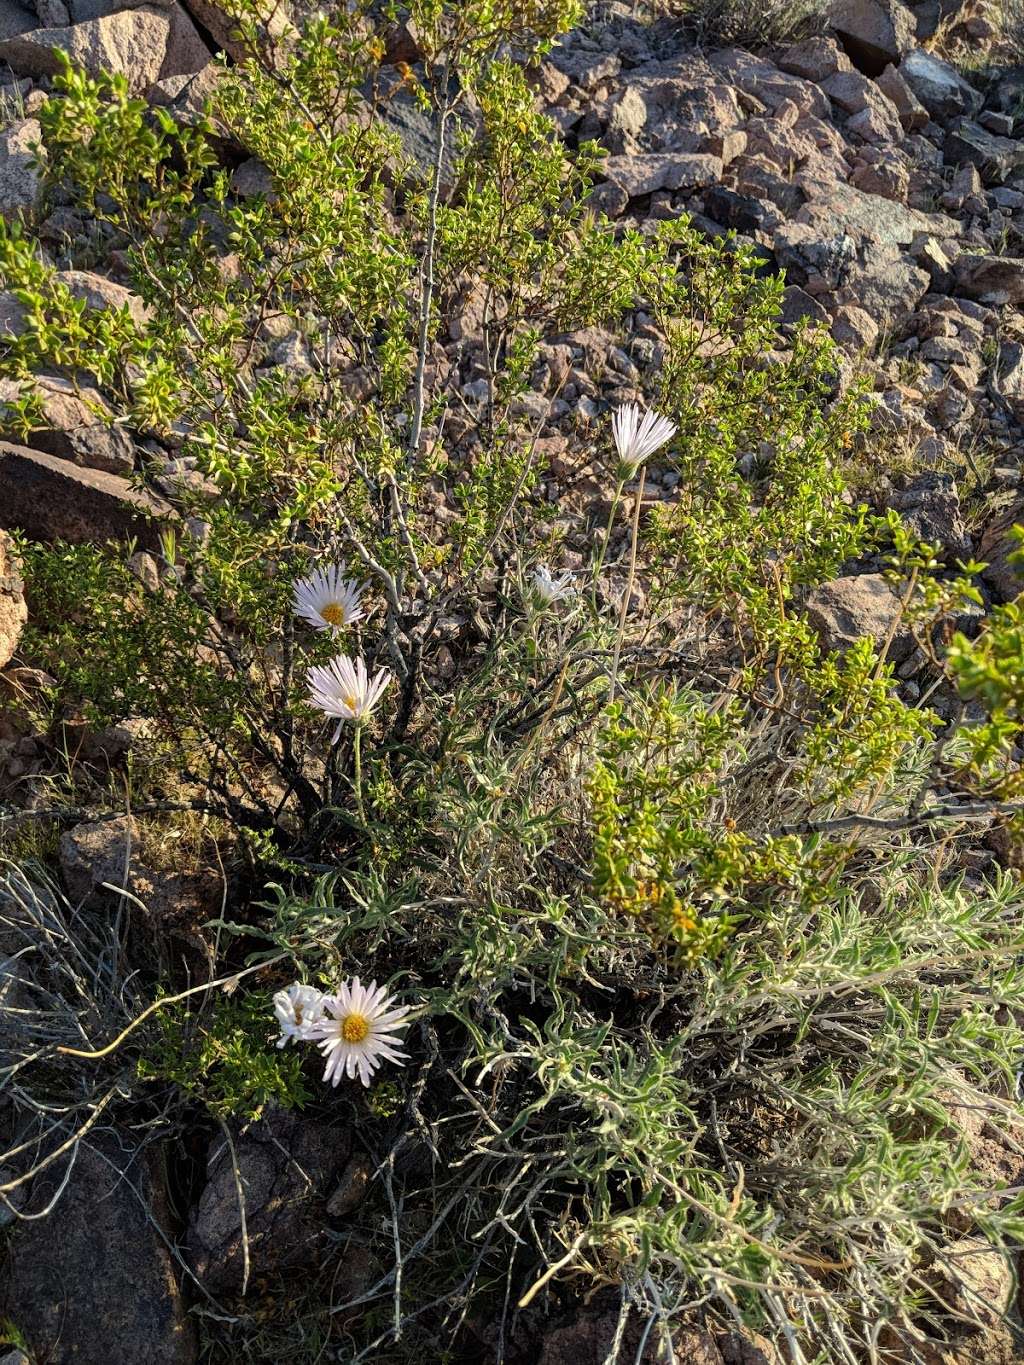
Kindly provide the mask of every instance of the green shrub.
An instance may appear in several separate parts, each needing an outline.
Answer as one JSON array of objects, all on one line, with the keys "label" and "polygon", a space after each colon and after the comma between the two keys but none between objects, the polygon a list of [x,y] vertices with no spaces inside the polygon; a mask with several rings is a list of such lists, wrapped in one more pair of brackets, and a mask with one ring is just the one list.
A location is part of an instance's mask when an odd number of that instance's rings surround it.
[{"label": "green shrub", "polygon": [[249,993],[241,1000],[224,1000],[206,1017],[193,1017],[183,1009],[170,1008],[156,1014],[150,1039],[138,1060],[139,1078],[172,1083],[216,1117],[236,1116],[253,1121],[269,1107],[286,1108],[299,1107],[311,1097],[301,1072],[301,1059],[295,1051],[267,1050],[268,1025],[265,996],[261,993]]}]

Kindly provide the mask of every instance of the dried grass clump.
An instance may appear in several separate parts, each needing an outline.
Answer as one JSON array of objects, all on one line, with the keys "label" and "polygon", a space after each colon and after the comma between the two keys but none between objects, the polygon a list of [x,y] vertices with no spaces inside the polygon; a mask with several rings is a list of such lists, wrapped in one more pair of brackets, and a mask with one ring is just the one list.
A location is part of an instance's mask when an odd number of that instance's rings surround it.
[{"label": "dried grass clump", "polygon": [[676,9],[684,22],[693,30],[696,41],[703,47],[731,46],[760,47],[798,41],[824,32],[828,25],[831,5],[828,0],[764,0],[763,4],[755,5],[746,0],[686,0]]}]

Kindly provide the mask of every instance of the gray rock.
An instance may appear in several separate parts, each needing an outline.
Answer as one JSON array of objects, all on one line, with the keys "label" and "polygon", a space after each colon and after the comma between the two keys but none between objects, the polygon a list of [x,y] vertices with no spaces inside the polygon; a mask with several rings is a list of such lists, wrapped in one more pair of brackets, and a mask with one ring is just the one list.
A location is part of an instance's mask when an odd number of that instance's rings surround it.
[{"label": "gray rock", "polygon": [[767,201],[775,206],[784,217],[791,218],[797,214],[805,202],[807,197],[803,190],[776,167],[760,157],[744,157],[735,165],[735,188],[738,193]]},{"label": "gray rock", "polygon": [[938,544],[951,559],[965,559],[970,555],[972,547],[962,513],[957,485],[952,475],[928,470],[916,476],[904,488],[894,491],[890,496],[889,505],[900,514],[901,518],[913,533],[929,543]]},{"label": "gray rock", "polygon": [[29,31],[38,26],[38,18],[13,0],[0,0],[0,40],[12,38]]},{"label": "gray rock", "polygon": [[596,215],[604,215],[611,219],[619,218],[627,211],[629,203],[629,195],[621,186],[614,182],[608,181],[593,187],[586,200]]},{"label": "gray rock", "polygon": [[10,222],[31,215],[39,204],[41,193],[40,174],[33,164],[35,153],[33,149],[41,143],[41,126],[36,119],[24,119],[5,129],[0,135],[0,215]]},{"label": "gray rock", "polygon": [[243,198],[263,196],[272,202],[274,198],[272,173],[269,168],[257,158],[250,158],[238,165],[232,174],[230,184],[233,193]]},{"label": "gray rock", "polygon": [[845,651],[862,638],[871,638],[877,646],[882,646],[895,626],[896,632],[888,657],[898,663],[909,652],[911,641],[909,634],[898,627],[900,603],[881,574],[864,574],[844,577],[815,589],[809,594],[805,606],[807,619],[820,636],[825,651]]},{"label": "gray rock", "polygon": [[[69,15],[68,23],[72,24],[108,16],[123,6],[116,0],[63,0]],[[46,0],[36,0],[37,9]]]},{"label": "gray rock", "polygon": [[1008,489],[1002,490],[989,500],[988,509],[989,517],[981,532],[976,549],[977,558],[987,565],[981,576],[998,602],[1007,602],[1014,600],[1024,588],[1024,574],[1015,559],[1020,545],[1013,531],[1016,526],[1024,524],[1024,503],[1016,483]]},{"label": "gray rock", "polygon": [[982,189],[981,177],[976,167],[969,162],[958,166],[947,191],[941,196],[940,201],[943,207],[954,211],[961,209],[967,199],[980,197]]},{"label": "gray rock", "polygon": [[60,68],[54,49],[60,49],[74,62],[95,76],[102,71],[113,71],[125,75],[132,93],[143,94],[162,73],[172,27],[170,10],[148,6],[123,11],[63,28],[42,28],[0,42],[0,58],[18,75],[42,76],[56,74]]},{"label": "gray rock", "polygon": [[779,319],[781,324],[794,325],[805,319],[812,323],[828,327],[831,321],[830,315],[822,305],[797,285],[790,285],[783,291],[781,312]]},{"label": "gray rock", "polygon": [[888,63],[895,63],[914,46],[916,39],[916,24],[912,12],[897,0],[839,0],[830,14],[830,23],[856,65],[869,75],[878,75]]},{"label": "gray rock", "polygon": [[595,52],[592,45],[581,47],[567,45],[554,50],[550,59],[581,91],[593,91],[601,85],[610,83],[620,72],[622,65],[621,58],[616,54]]},{"label": "gray rock", "polygon": [[[148,312],[142,300],[128,289],[92,272],[75,270],[57,272],[57,281],[65,286],[74,298],[84,300],[89,308],[100,310],[127,308],[133,320],[139,327],[148,319]],[[23,334],[25,327],[25,310],[11,291],[0,291],[0,335],[16,336]]]},{"label": "gray rock", "polygon": [[985,110],[978,117],[978,122],[989,131],[1003,137],[1012,137],[1015,128],[1016,120],[1013,115],[992,110]]},{"label": "gray rock", "polygon": [[805,222],[785,222],[774,234],[771,244],[778,263],[795,284],[806,285],[810,284],[827,289],[837,289],[846,283],[856,265],[857,257],[857,243],[848,233],[837,232],[827,237]]},{"label": "gray rock", "polygon": [[1024,426],[1024,344],[1014,341],[1005,341],[1000,348],[997,364],[994,369],[993,382],[993,389],[1002,400],[1015,419]]},{"label": "gray rock", "polygon": [[[0,380],[0,404],[15,400],[22,388],[29,387],[39,396],[45,425],[31,434],[31,447],[70,461],[78,465],[128,477],[134,472],[134,444],[124,428],[113,424],[111,412],[97,390],[85,386],[77,388],[65,379],[40,375],[31,386],[24,386],[15,381]],[[0,408],[0,430],[3,424],[3,408]]]},{"label": "gray rock", "polygon": [[834,184],[848,175],[846,159],[847,143],[831,123],[812,115],[803,115],[793,119],[794,110],[791,105],[785,116],[751,118],[746,125],[748,159],[755,159],[762,164],[772,164],[780,176],[792,177],[795,170],[822,183]]},{"label": "gray rock", "polygon": [[870,107],[878,101],[883,100],[895,110],[891,102],[881,91],[878,85],[859,71],[850,70],[836,73],[820,83],[822,88],[834,104],[847,113],[853,114]]},{"label": "gray rock", "polygon": [[602,170],[610,182],[618,186],[632,199],[662,189],[672,190],[695,189],[714,184],[721,179],[723,168],[722,159],[710,155],[681,153],[649,153],[608,157],[602,164]]},{"label": "gray rock", "polygon": [[990,89],[988,102],[991,107],[1018,117],[1024,95],[1024,65],[1015,67],[1004,67],[1000,70],[998,82]]},{"label": "gray rock", "polygon": [[912,245],[911,252],[916,264],[928,274],[933,290],[945,293],[953,288],[954,277],[952,260],[939,240],[930,236],[923,236]]},{"label": "gray rock", "polygon": [[[67,1184],[52,1214],[37,1221],[21,1221],[10,1233],[9,1270],[3,1290],[4,1308],[26,1338],[34,1357],[54,1365],[109,1365],[113,1359],[159,1365],[191,1365],[196,1357],[193,1333],[182,1304],[170,1254],[158,1228],[165,1214],[156,1165],[147,1154],[107,1138],[97,1138],[95,1145],[80,1144]],[[30,1211],[43,1208],[57,1192],[68,1167],[65,1156],[34,1180]]]},{"label": "gray rock", "polygon": [[829,107],[827,99],[813,82],[785,73],[766,58],[735,48],[729,48],[712,53],[709,59],[711,66],[725,78],[728,84],[753,97],[775,114],[790,101],[799,112],[827,119]]},{"label": "gray rock", "polygon": [[4,532],[0,530],[0,668],[6,666],[16,650],[28,614],[23,593],[23,584],[16,564],[12,542]]},{"label": "gray rock", "polygon": [[167,6],[170,19],[170,27],[164,59],[158,77],[164,79],[180,75],[194,75],[205,69],[210,62],[213,54],[204,41],[186,10],[174,0],[160,0],[161,5]]},{"label": "gray rock", "polygon": [[863,110],[848,119],[846,129],[851,138],[858,139],[868,144],[886,146],[901,139],[903,130],[894,106],[886,107],[873,106]]},{"label": "gray rock", "polygon": [[847,280],[845,288],[837,295],[840,302],[862,307],[876,320],[893,325],[913,311],[930,287],[930,276],[906,256],[882,250],[873,251],[869,248],[863,261]]},{"label": "gray rock", "polygon": [[135,538],[141,549],[160,550],[160,523],[173,515],[169,505],[152,495],[134,490],[126,480],[115,475],[79,467],[59,457],[0,441],[0,528],[19,529],[35,539],[80,542]]},{"label": "gray rock", "polygon": [[[58,846],[58,860],[69,899],[77,905],[115,895],[104,887],[129,889],[151,924],[162,932],[197,939],[197,927],[214,911],[219,900],[216,876],[202,871],[196,874],[160,871],[146,865],[139,857],[139,831],[133,819],[123,817],[80,824],[62,833]],[[65,743],[73,754],[111,763],[150,736],[151,728],[146,722],[135,718],[93,733],[81,721],[64,720]]]},{"label": "gray rock", "polygon": [[848,122],[847,131],[859,134],[868,141],[898,142],[902,140],[903,126],[897,107],[878,85],[860,72],[838,72],[821,85],[834,104],[853,117]]},{"label": "gray rock", "polygon": [[972,115],[981,107],[982,97],[952,66],[922,48],[909,51],[899,66],[899,74],[931,116],[940,123],[962,114]]},{"label": "gray rock", "polygon": [[287,369],[296,375],[313,375],[316,371],[310,353],[306,338],[300,332],[291,332],[289,335],[277,342],[272,351],[272,361],[274,365]]},{"label": "gray rock", "polygon": [[[436,128],[434,119],[407,93],[399,91],[377,108],[377,116],[387,129],[398,137],[405,164],[403,168],[411,170],[414,176],[426,182],[432,174],[436,155]],[[449,196],[454,189],[457,172],[457,159],[455,145],[456,119],[449,126],[452,135],[447,138],[442,160],[440,185],[443,198]]]},{"label": "gray rock", "polygon": [[853,169],[851,181],[857,188],[867,193],[902,203],[906,201],[910,185],[910,168],[904,160],[899,159],[891,145],[883,147],[865,147]]},{"label": "gray rock", "polygon": [[966,254],[959,257],[955,265],[955,276],[957,291],[970,299],[978,299],[999,304],[1024,302],[1024,258],[984,254]]},{"label": "gray rock", "polygon": [[781,225],[781,217],[772,203],[751,195],[744,195],[720,185],[710,187],[704,197],[704,209],[708,216],[721,225],[747,234],[761,231],[771,231]]},{"label": "gray rock", "polygon": [[944,155],[948,163],[960,166],[967,164],[976,167],[985,185],[999,185],[1013,174],[1024,169],[1024,146],[1018,141],[991,133],[980,125],[969,120],[961,120],[947,133],[944,144]]},{"label": "gray rock", "polygon": [[[235,1153],[246,1200],[246,1216],[252,1276],[262,1277],[315,1263],[318,1248],[327,1246],[322,1217],[327,1191],[351,1155],[351,1138],[346,1129],[282,1111],[272,1111],[234,1136]],[[241,1287],[243,1272],[243,1243],[238,1191],[230,1153],[222,1134],[212,1139],[207,1158],[207,1183],[190,1223],[189,1245],[195,1273],[212,1293],[237,1292]]]},{"label": "gray rock", "polygon": [[901,249],[909,248],[917,234],[924,233],[943,238],[959,236],[960,224],[946,215],[927,213],[866,193],[849,183],[826,184],[802,173],[796,181],[809,200],[796,216],[798,221],[810,224],[826,235],[844,232],[867,241]]},{"label": "gray rock", "polygon": [[105,885],[130,887],[133,851],[137,846],[139,834],[135,822],[125,817],[77,825],[61,833],[58,845],[58,859],[62,878],[69,900],[75,904],[80,904]]},{"label": "gray rock", "polygon": [[787,278],[804,287],[810,284],[827,289],[837,289],[847,281],[857,263],[857,242],[849,235],[841,232],[825,235],[814,227],[802,222],[784,223],[774,234],[772,244],[779,266],[787,271]]},{"label": "gray rock", "polygon": [[225,73],[225,69],[219,62],[209,62],[195,74],[166,77],[156,82],[148,93],[149,103],[169,108],[177,123],[194,127],[202,121],[210,121],[214,136],[223,150],[237,156],[244,151],[235,134],[215,115],[207,115],[207,109],[217,92],[217,88]]}]

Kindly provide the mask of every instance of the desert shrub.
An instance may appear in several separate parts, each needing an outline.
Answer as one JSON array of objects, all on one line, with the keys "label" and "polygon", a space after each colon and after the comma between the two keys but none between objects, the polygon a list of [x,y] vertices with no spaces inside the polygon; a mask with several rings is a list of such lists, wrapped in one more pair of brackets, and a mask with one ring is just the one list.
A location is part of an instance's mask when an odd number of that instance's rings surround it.
[{"label": "desert shrub", "polygon": [[735,45],[755,48],[798,41],[823,32],[827,29],[832,8],[828,0],[796,0],[795,4],[782,0],[773,0],[757,9],[741,0],[675,0],[671,7],[688,27],[699,44],[708,47]]},{"label": "desert shrub", "polygon": [[1004,0],[997,10],[996,17],[999,36],[998,41],[998,51],[1010,61],[1019,64],[1024,63],[1024,4],[1019,0]]},{"label": "desert shrub", "polygon": [[[269,992],[295,977],[324,984],[352,974],[389,982],[417,1004],[409,1068],[348,1105],[379,1165],[369,1239],[390,1269],[353,1305],[327,1296],[306,1306],[320,1336],[358,1332],[354,1360],[417,1354],[418,1332],[455,1334],[469,1303],[492,1314],[502,1340],[573,1286],[613,1283],[654,1334],[670,1333],[692,1308],[786,1336],[793,1360],[857,1358],[883,1324],[896,1341],[942,1325],[942,1296],[928,1276],[956,1210],[1002,1247],[1021,1232],[1017,1199],[995,1206],[957,1136],[956,1106],[990,1095],[1008,1120],[1015,1112],[1020,894],[1010,877],[967,881],[959,855],[976,823],[1013,811],[1020,731],[1015,607],[944,655],[946,626],[976,594],[973,564],[949,574],[891,518],[871,517],[845,490],[842,462],[866,424],[862,394],[842,391],[830,339],[806,328],[783,351],[777,330],[782,281],[759,278],[743,248],[703,241],[684,220],[650,237],[597,219],[586,203],[598,151],[569,159],[534,106],[525,69],[576,6],[412,5],[423,60],[392,80],[369,11],[337,10],[270,54],[249,16],[250,60],[225,73],[208,125],[186,128],[128,96],[123,82],[65,69],[41,117],[49,181],[84,204],[131,263],[147,320],[76,300],[26,232],[0,226],[0,277],[24,307],[24,330],[5,344],[0,371],[29,385],[40,368],[93,377],[118,416],[148,440],[138,480],[161,488],[175,511],[145,574],[128,547],[22,545],[33,616],[26,649],[56,679],[53,705],[83,707],[96,726],[140,714],[152,721],[175,786],[150,777],[149,799],[215,811],[258,863],[265,888],[230,905],[215,926],[228,1003],[181,1010],[164,983],[138,980],[154,1010],[120,1042],[121,1020],[101,1014],[81,1028],[116,1064],[123,1121],[175,1093],[222,1122],[276,1103],[329,1102],[300,1050],[272,1056]],[[953,726],[901,700],[890,665],[870,640],[829,652],[803,610],[807,593],[868,554],[882,558],[937,686],[962,686],[965,707]],[[589,375],[570,435],[603,476],[597,514],[551,503],[544,446],[561,380],[534,394],[552,343],[598,325],[625,342],[639,311],[659,339],[613,375]],[[394,674],[368,723],[335,731],[308,703],[304,674],[342,649]],[[636,396],[653,401],[678,429],[654,462],[676,476],[674,495],[646,506],[646,470],[615,461],[604,408]],[[291,584],[311,568],[345,557],[364,611],[336,640],[295,622]],[[16,1062],[27,1096],[59,1056],[61,1084],[95,1096],[95,1057],[79,1068],[51,1043]],[[240,199],[213,150],[226,134],[266,163],[267,193]],[[433,150],[418,167],[388,129],[395,110],[424,121]],[[210,1325],[226,1358],[241,1358],[244,1321]],[[566,563],[572,591],[538,592],[538,565]],[[278,364],[272,344],[285,332],[299,365]],[[268,1056],[255,1058],[262,1008]]]}]

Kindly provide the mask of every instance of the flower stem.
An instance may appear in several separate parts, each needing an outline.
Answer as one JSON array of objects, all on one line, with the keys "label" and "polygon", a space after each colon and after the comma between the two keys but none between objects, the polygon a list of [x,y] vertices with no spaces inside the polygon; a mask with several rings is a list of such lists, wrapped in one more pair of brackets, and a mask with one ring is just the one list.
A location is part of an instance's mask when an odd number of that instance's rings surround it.
[{"label": "flower stem", "polygon": [[610,543],[614,521],[619,504],[624,483],[624,478],[618,477],[616,486],[603,539],[594,572],[592,594],[592,603],[595,615],[597,611],[597,595],[599,580],[607,554]]},{"label": "flower stem", "polygon": [[366,821],[362,791],[361,737],[362,729],[362,723],[356,723],[354,730],[353,742],[354,760],[354,785],[357,809],[361,824],[365,827]]},{"label": "flower stem", "polygon": [[619,664],[629,602],[634,584],[639,532],[640,511],[645,486],[646,466],[642,466],[635,499],[632,523],[629,567],[626,586],[622,599],[610,679],[609,702],[614,702],[616,693]]}]

